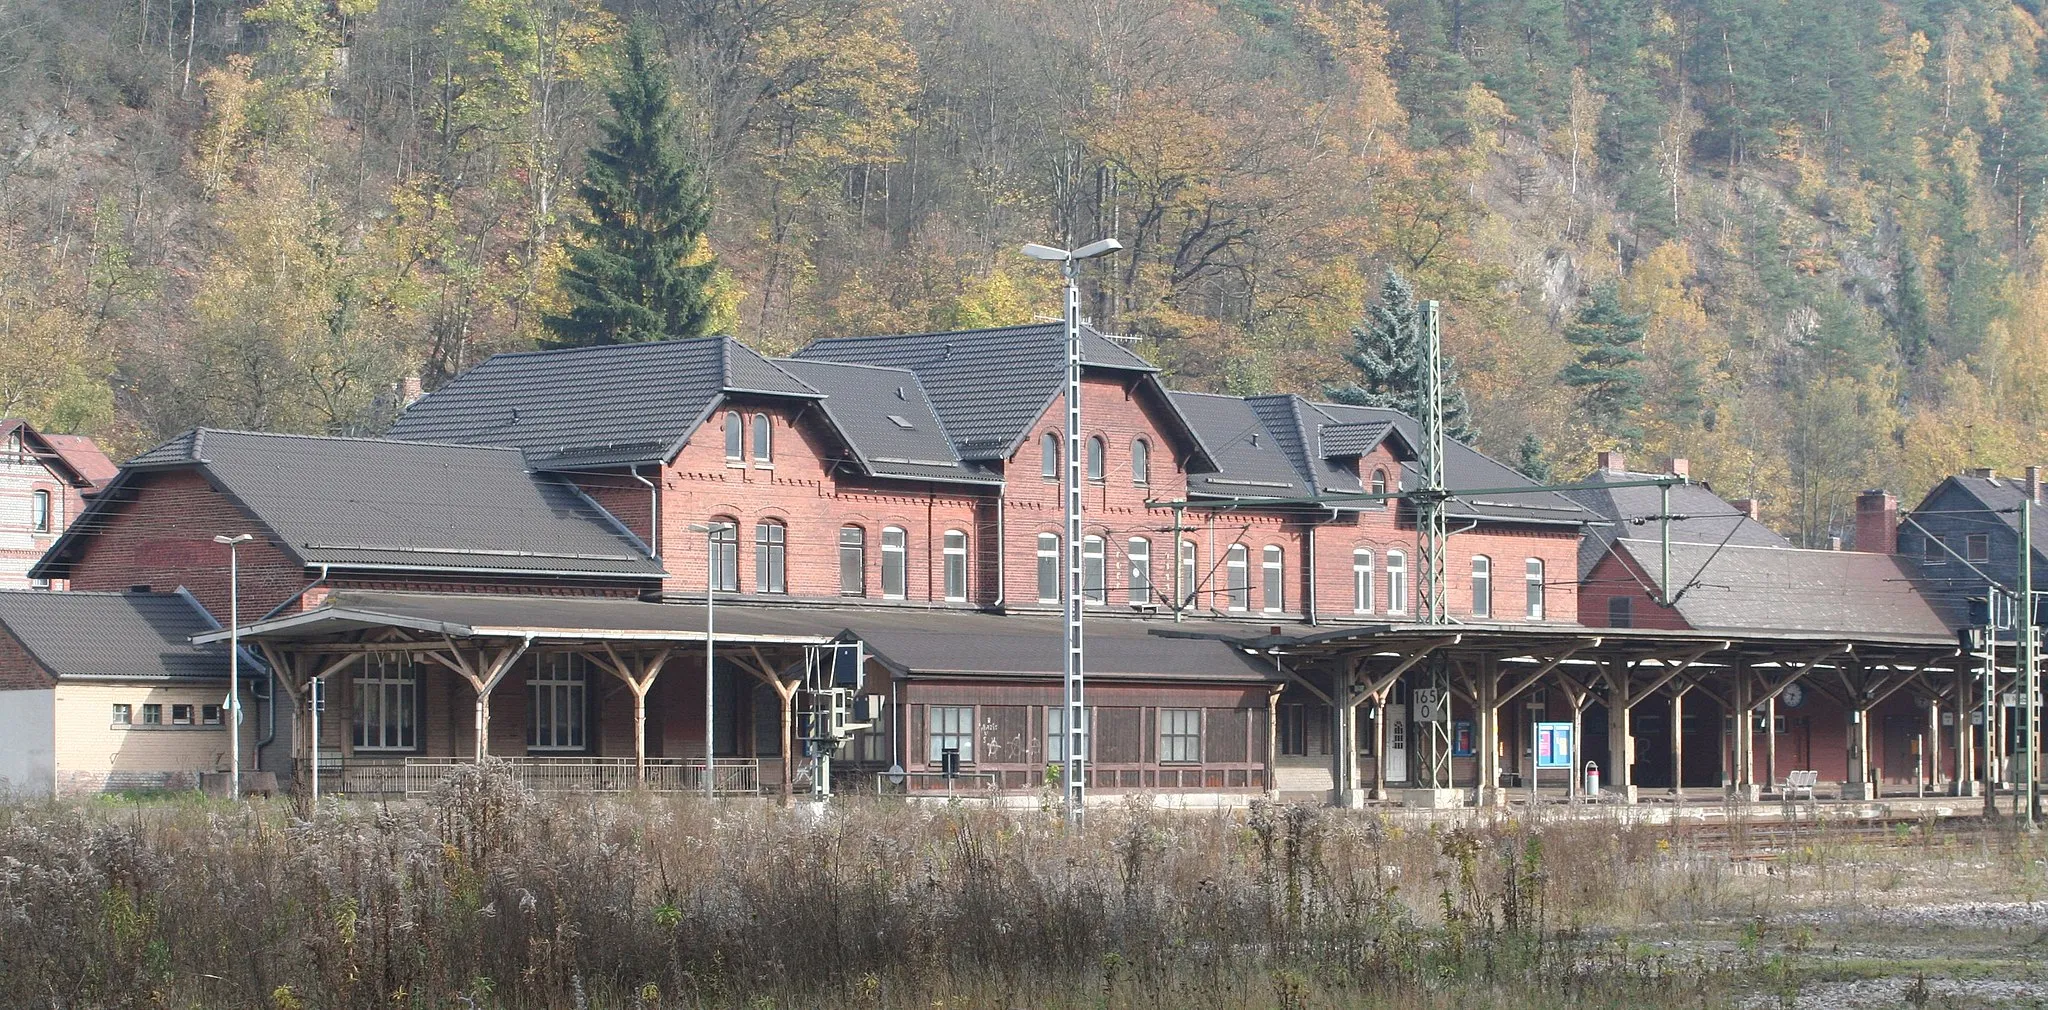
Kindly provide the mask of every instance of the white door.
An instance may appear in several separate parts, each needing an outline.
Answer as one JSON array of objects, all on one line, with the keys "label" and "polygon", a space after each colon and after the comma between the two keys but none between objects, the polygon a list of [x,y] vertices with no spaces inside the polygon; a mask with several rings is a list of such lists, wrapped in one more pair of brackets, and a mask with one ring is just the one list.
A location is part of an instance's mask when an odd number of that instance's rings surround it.
[{"label": "white door", "polygon": [[1409,779],[1408,762],[1409,738],[1408,703],[1405,698],[1397,701],[1389,701],[1385,707],[1383,717],[1386,721],[1385,741],[1386,781],[1394,784]]}]

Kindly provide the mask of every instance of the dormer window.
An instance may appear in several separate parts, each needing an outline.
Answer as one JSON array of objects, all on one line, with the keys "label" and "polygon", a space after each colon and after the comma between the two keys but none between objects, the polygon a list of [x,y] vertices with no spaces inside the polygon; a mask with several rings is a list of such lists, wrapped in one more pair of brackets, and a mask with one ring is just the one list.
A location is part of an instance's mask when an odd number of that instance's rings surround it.
[{"label": "dormer window", "polygon": [[[1386,470],[1377,467],[1372,473],[1369,488],[1371,495],[1386,495],[1388,486]],[[1385,508],[1388,504],[1383,498],[1369,502],[1371,508]]]}]

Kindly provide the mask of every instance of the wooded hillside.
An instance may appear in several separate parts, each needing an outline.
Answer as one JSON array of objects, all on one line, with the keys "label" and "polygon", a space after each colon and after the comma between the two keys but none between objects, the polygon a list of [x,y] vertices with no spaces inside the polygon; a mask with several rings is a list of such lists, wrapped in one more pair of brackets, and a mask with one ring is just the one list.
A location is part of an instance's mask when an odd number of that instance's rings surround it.
[{"label": "wooded hillside", "polygon": [[2047,77],[2036,5],[1996,0],[928,0],[8,0],[0,5],[0,411],[132,450],[192,424],[349,433],[381,432],[411,374],[432,386],[493,351],[536,346],[542,315],[561,311],[563,243],[625,18],[646,16],[665,37],[694,154],[713,184],[714,328],[777,352],[822,335],[1000,324],[1058,311],[1053,272],[1015,254],[1018,243],[1119,237],[1130,251],[1089,268],[1086,311],[1106,330],[1135,335],[1183,388],[1310,393],[1357,378],[1343,355],[1389,267],[1440,301],[1482,448],[1516,461],[1528,435],[1557,476],[1577,476],[1613,441],[1558,376],[1577,357],[1565,331],[1607,285],[1646,328],[1637,456],[1683,455],[1727,497],[1759,495],[1780,527],[1812,544],[1849,526],[1855,491],[1883,485],[1910,497],[1957,467],[2031,463],[2048,417]]}]

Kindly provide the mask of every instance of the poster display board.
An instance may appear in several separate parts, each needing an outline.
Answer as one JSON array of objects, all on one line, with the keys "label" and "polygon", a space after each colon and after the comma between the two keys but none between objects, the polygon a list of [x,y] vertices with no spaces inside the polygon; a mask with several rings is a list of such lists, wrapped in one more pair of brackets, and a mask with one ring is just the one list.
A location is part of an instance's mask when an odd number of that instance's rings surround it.
[{"label": "poster display board", "polygon": [[1535,766],[1540,769],[1572,769],[1574,764],[1574,742],[1572,738],[1572,724],[1568,722],[1537,722],[1535,726],[1537,749]]}]

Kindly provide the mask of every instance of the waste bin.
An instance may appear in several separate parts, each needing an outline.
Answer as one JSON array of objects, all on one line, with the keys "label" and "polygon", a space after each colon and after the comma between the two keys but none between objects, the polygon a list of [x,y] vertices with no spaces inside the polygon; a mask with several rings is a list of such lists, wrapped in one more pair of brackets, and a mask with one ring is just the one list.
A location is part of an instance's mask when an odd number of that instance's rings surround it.
[{"label": "waste bin", "polygon": [[1586,792],[1589,797],[1597,798],[1600,791],[1600,771],[1596,762],[1588,761],[1585,766],[1584,774],[1585,788]]}]

